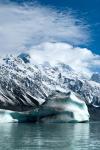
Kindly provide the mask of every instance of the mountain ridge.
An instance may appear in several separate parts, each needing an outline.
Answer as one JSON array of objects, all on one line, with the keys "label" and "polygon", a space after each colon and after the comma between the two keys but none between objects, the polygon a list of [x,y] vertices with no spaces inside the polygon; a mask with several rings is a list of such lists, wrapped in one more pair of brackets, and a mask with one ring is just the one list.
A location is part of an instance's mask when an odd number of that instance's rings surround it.
[{"label": "mountain ridge", "polygon": [[46,63],[42,64],[31,63],[31,57],[27,54],[21,54],[21,55],[14,57],[16,56],[8,56],[5,58],[0,59],[0,109],[7,109],[15,111],[27,111],[35,108],[39,108],[41,106],[45,103],[52,93],[56,93],[57,91],[63,94],[66,93],[70,92],[75,93],[73,94],[78,96],[81,101],[84,101],[88,106],[92,106],[96,108],[98,107],[99,109],[100,105],[100,93],[99,95],[100,88],[100,84],[86,77],[82,74],[79,74],[69,66],[63,63],[59,63],[54,66],[50,66],[49,62],[44,62]]}]

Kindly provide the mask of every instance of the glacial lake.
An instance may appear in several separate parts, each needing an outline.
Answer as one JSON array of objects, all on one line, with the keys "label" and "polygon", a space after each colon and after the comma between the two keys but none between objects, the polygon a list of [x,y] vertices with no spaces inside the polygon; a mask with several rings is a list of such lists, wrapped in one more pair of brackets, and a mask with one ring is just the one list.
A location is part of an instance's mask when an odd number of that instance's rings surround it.
[{"label": "glacial lake", "polygon": [[13,123],[1,123],[0,126],[0,150],[100,150],[100,122],[93,122],[89,123],[64,123],[44,124],[31,124],[33,123],[28,124],[20,123],[21,124]]}]

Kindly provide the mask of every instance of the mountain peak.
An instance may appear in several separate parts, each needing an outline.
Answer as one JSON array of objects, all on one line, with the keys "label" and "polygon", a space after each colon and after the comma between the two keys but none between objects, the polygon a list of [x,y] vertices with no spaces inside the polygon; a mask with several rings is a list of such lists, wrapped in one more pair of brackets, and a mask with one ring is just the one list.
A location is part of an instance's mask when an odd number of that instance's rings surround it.
[{"label": "mountain peak", "polygon": [[100,73],[94,73],[91,78],[91,80],[96,82],[100,83]]},{"label": "mountain peak", "polygon": [[17,57],[23,60],[25,64],[26,63],[30,63],[30,58],[31,58],[29,54],[27,53],[22,53]]}]

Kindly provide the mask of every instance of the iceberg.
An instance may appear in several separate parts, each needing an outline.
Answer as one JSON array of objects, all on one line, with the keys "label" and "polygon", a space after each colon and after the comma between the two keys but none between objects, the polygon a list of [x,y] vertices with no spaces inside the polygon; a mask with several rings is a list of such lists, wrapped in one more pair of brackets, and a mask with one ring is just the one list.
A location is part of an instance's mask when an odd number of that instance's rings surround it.
[{"label": "iceberg", "polygon": [[76,94],[72,92],[68,92],[66,95],[66,93],[62,93],[58,91],[57,92],[48,97],[48,99],[42,107],[40,111],[42,112],[41,114],[43,115],[44,113],[44,117],[41,117],[41,120],[48,122],[85,122],[89,121],[89,114],[88,109],[85,102],[80,99]]},{"label": "iceberg", "polygon": [[8,110],[0,109],[0,123],[7,123],[14,122],[18,122],[18,120],[13,118],[11,114],[12,112],[15,113],[12,111]]},{"label": "iceberg", "polygon": [[89,116],[88,109],[84,101],[81,100],[78,96],[71,92],[65,93],[61,93],[63,92],[56,91],[56,92],[50,95],[44,103],[37,107],[33,109],[26,111],[21,112],[15,111],[6,110],[2,109],[0,111],[0,123],[5,122],[45,122],[49,123],[60,122],[85,122],[89,121]]}]

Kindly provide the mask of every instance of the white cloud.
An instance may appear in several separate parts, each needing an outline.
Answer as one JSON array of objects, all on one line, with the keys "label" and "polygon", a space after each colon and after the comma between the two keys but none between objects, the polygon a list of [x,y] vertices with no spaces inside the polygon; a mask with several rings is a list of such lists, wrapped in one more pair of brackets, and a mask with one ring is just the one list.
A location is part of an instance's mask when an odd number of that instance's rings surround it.
[{"label": "white cloud", "polygon": [[2,54],[13,53],[21,51],[26,50],[28,46],[43,42],[62,41],[66,41],[70,43],[76,44],[80,44],[84,43],[88,40],[89,36],[87,30],[87,26],[82,25],[82,22],[69,13],[65,13],[65,14],[58,12],[49,8],[46,8],[42,6],[23,7],[17,6],[19,5],[4,4],[0,4],[0,54]]},{"label": "white cloud", "polygon": [[44,61],[48,61],[52,64],[51,65],[61,62],[69,65],[78,72],[84,73],[86,74],[90,74],[94,71],[100,71],[100,56],[98,55],[94,55],[90,50],[86,48],[74,47],[72,45],[65,43],[42,43],[42,44],[32,47],[30,51],[30,56],[31,54],[32,60],[33,60],[38,63],[43,63]]}]

